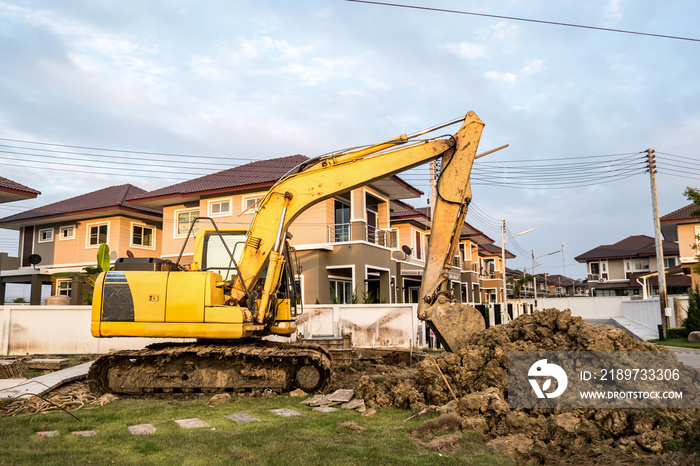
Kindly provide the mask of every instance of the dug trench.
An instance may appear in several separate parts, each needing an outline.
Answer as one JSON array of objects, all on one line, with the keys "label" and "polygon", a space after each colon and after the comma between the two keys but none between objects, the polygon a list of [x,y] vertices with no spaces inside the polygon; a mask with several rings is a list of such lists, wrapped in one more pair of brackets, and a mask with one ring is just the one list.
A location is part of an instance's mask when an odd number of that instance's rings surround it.
[{"label": "dug trench", "polygon": [[[591,324],[565,310],[547,309],[473,335],[458,353],[419,354],[409,367],[405,353],[402,363],[398,353],[364,355],[361,351],[353,365],[335,371],[333,388],[353,388],[369,408],[398,407],[418,413],[433,410],[440,414],[417,427],[413,433],[423,445],[449,439],[448,432],[473,431],[487,445],[520,461],[532,464],[605,464],[615,462],[622,464],[700,464],[700,409],[560,409],[511,409],[508,404],[508,351],[666,351],[665,348],[638,341],[622,329]],[[696,375],[695,382],[700,382],[700,371],[688,367]]]}]

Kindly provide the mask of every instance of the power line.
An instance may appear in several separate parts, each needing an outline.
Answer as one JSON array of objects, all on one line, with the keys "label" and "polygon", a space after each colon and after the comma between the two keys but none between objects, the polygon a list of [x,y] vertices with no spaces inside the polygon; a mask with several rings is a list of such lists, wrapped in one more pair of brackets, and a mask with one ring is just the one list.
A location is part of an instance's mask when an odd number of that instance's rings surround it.
[{"label": "power line", "polygon": [[72,145],[53,143],[40,142],[24,140],[5,138],[0,138],[0,140],[21,143],[70,148],[77,149],[95,150],[100,151],[129,153],[133,154],[152,155],[175,157],[202,158],[228,160],[251,160],[244,158],[227,157],[207,156],[188,154],[180,154],[156,152],[139,151],[120,149],[103,148],[84,146]]},{"label": "power line", "polygon": [[[140,160],[145,160],[142,158],[127,157],[110,154],[102,154],[67,151],[56,150],[9,145],[0,144],[0,147],[11,149],[18,149],[26,151],[36,151],[40,153],[34,153],[18,152],[6,150],[0,150],[0,152],[11,154],[41,157],[59,158],[71,160],[84,160],[79,158],[65,157],[54,154],[81,155],[85,157],[96,158],[105,158],[109,160],[125,160],[129,161]],[[206,162],[199,159],[201,157],[191,157],[196,159],[183,161],[175,160],[154,159],[152,158],[146,159],[154,162],[166,162],[169,164],[175,163],[179,164],[204,165],[212,165],[218,167],[223,167],[230,168],[230,164],[215,162]],[[205,156],[201,158],[209,158]],[[237,160],[232,158],[231,160]]]},{"label": "power line", "polygon": [[344,0],[349,2],[369,4],[428,11],[457,14],[476,16],[517,21],[569,27],[619,33],[646,36],[660,38],[700,42],[700,39],[643,32],[637,31],[617,29],[552,21],[500,15],[470,12],[459,10],[444,9],[429,7],[364,0]]}]

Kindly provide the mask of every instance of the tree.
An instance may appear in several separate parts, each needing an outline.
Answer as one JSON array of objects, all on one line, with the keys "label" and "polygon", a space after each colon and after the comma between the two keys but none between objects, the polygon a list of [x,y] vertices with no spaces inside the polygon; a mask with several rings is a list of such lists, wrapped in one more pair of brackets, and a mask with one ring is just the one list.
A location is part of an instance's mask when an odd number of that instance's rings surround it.
[{"label": "tree", "polygon": [[685,322],[686,332],[689,333],[695,331],[700,331],[700,286],[696,285],[689,291],[688,310],[688,314]]},{"label": "tree", "polygon": [[533,280],[528,276],[524,276],[516,280],[514,277],[507,277],[507,282],[513,285],[513,294],[515,298],[520,298],[522,287]]}]

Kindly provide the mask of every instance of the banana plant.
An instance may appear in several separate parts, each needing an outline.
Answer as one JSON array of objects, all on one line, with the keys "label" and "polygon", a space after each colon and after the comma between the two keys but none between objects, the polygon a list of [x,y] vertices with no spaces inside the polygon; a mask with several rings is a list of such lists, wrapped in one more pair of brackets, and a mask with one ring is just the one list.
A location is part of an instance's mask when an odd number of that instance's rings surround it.
[{"label": "banana plant", "polygon": [[94,287],[96,278],[100,273],[108,271],[112,269],[109,255],[110,251],[108,244],[101,244],[98,249],[96,257],[97,261],[97,266],[87,266],[83,268],[83,272],[61,272],[52,274],[52,278],[72,278],[74,282],[79,282],[88,285],[88,289],[82,289],[85,304],[92,304]]}]

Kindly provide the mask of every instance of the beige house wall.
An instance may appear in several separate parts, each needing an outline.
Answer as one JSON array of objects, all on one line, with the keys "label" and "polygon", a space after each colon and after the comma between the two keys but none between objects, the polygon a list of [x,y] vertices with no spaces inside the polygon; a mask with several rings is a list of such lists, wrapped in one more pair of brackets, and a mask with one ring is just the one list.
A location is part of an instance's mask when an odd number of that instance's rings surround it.
[{"label": "beige house wall", "polygon": [[307,244],[314,244],[325,243],[329,241],[329,225],[334,225],[334,200],[330,199],[313,206],[298,217],[292,224],[289,230],[293,237],[291,241],[292,245]]},{"label": "beige house wall", "polygon": [[695,223],[693,224],[678,224],[677,226],[679,250],[681,259],[685,262],[692,258],[694,259],[698,254],[698,251],[697,251],[691,247],[698,242],[695,238],[696,234],[700,234],[700,223]]},{"label": "beige house wall", "polygon": [[[104,224],[108,225],[107,243],[110,249],[112,260],[126,255],[126,251],[130,250],[136,257],[156,257],[160,255],[160,241],[162,233],[160,222],[147,221],[121,216],[113,216],[75,222],[59,222],[54,224],[35,226],[34,231],[33,254],[39,254],[42,258],[41,266],[66,267],[87,264],[94,264],[96,260],[96,254],[99,246],[92,246],[88,244],[89,231],[91,227]],[[139,225],[153,229],[154,234],[152,247],[135,246],[131,243],[133,225]],[[40,242],[40,231],[48,229],[53,230],[53,240],[48,242]],[[61,238],[61,231],[62,227],[74,227],[74,234],[73,238]],[[22,246],[20,241],[20,255]]]},{"label": "beige house wall", "polygon": [[[608,280],[623,280],[627,279],[625,269],[624,260],[620,259],[608,259],[607,264],[608,276]],[[650,268],[652,265],[655,269],[655,266],[650,258]]]}]

